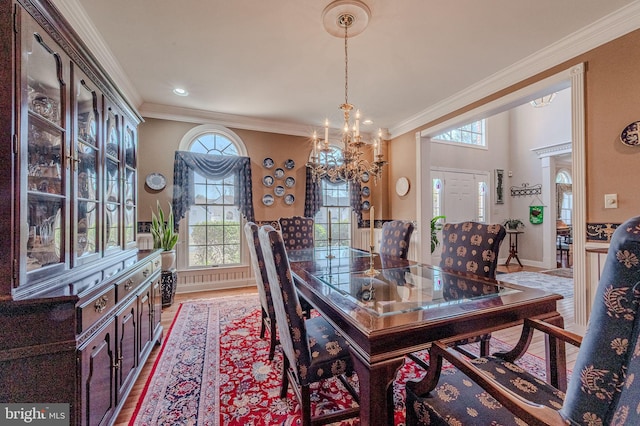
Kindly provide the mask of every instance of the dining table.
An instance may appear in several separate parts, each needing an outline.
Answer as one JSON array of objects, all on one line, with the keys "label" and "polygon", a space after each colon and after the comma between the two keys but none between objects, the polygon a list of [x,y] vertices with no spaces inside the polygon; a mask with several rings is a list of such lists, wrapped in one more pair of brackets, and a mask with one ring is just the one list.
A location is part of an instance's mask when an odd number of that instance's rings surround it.
[{"label": "dining table", "polygon": [[[360,425],[393,424],[392,384],[398,370],[404,364],[406,355],[429,348],[431,342],[454,337],[472,337],[522,323],[525,318],[539,319],[560,327],[564,326],[563,318],[557,311],[556,303],[563,296],[542,290],[475,276],[445,271],[438,267],[348,247],[318,247],[302,250],[289,250],[288,254],[292,275],[300,295],[342,334],[349,344],[355,370],[358,376],[360,397]],[[558,373],[549,362],[550,358],[565,363],[564,346],[547,341],[547,377],[557,378]]]}]

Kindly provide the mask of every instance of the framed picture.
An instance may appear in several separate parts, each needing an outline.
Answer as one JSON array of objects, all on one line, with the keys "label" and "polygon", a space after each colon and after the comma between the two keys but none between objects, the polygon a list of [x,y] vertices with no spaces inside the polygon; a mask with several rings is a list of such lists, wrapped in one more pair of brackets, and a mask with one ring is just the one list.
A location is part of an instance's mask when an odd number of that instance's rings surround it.
[{"label": "framed picture", "polygon": [[504,204],[504,169],[495,169],[495,173],[496,195],[496,204]]}]

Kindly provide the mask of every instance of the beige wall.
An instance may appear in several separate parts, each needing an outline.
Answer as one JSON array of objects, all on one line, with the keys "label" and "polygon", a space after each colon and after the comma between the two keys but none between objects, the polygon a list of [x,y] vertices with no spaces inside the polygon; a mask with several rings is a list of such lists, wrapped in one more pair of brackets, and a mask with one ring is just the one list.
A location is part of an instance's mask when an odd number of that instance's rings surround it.
[{"label": "beige wall", "polygon": [[[303,215],[305,194],[305,165],[311,148],[308,138],[261,132],[232,129],[244,142],[251,160],[253,192],[253,201],[256,221],[275,220],[282,216]],[[172,199],[174,154],[183,136],[196,125],[192,123],[155,119],[147,119],[139,128],[139,177],[139,221],[151,221],[151,206],[155,209],[157,199],[165,205]],[[286,193],[292,193],[296,201],[291,205],[286,205],[282,197],[276,197],[273,205],[268,207],[263,204],[262,197],[268,193],[273,194],[273,188],[278,184],[284,185],[284,179],[276,180],[276,184],[269,189],[262,184],[262,177],[268,174],[272,175],[276,167],[283,167],[286,159],[292,159],[296,162],[293,170],[285,170],[285,177],[292,176],[296,182],[293,188],[287,189]],[[158,171],[167,177],[167,187],[161,191],[150,190],[144,183],[145,175]],[[264,168],[262,162],[265,157],[271,157],[276,165],[270,170]]]}]

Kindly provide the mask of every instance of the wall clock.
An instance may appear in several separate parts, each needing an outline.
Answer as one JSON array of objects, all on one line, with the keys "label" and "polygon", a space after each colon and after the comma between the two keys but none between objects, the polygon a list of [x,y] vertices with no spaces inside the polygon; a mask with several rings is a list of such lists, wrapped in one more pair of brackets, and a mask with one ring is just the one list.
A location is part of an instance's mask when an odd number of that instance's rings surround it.
[{"label": "wall clock", "polygon": [[150,189],[158,191],[164,189],[166,186],[166,180],[165,176],[160,173],[151,173],[146,176],[145,183]]}]

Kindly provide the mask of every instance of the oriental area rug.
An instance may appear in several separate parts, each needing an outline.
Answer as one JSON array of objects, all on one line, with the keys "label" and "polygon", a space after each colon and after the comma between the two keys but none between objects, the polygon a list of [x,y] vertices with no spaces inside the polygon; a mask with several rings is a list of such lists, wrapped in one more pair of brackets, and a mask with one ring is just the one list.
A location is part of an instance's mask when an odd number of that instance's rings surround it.
[{"label": "oriental area rug", "polygon": [[[186,302],[181,305],[170,329],[130,422],[129,426],[186,425],[300,425],[300,406],[291,390],[285,400],[279,398],[283,360],[282,353],[278,348],[273,361],[268,360],[269,346],[268,337],[260,340],[259,333],[261,320],[258,296],[246,295]],[[335,410],[355,403],[338,380],[329,380],[315,387],[312,398],[314,414]],[[404,385],[407,380],[420,378],[426,373],[407,358],[405,364],[398,373],[393,390],[396,425],[404,425],[405,415],[404,402],[405,398]],[[530,371],[544,377],[543,360],[528,354],[519,362]],[[497,339],[491,338],[491,351],[505,350],[507,346]],[[359,425],[358,418],[339,425]],[[357,375],[353,380],[357,389]],[[428,354],[423,350],[423,357],[428,358]]]}]

